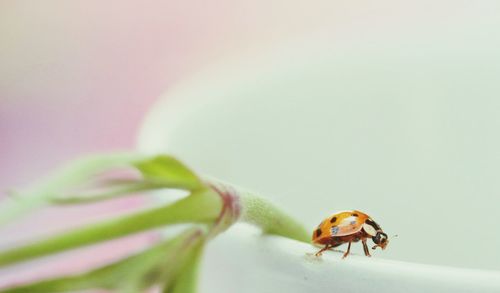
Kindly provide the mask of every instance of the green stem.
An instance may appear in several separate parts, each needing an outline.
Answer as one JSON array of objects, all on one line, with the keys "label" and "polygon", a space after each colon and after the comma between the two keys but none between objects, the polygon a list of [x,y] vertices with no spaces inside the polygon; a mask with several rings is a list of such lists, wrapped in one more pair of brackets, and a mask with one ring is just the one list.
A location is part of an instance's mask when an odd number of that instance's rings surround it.
[{"label": "green stem", "polygon": [[302,224],[296,221],[296,220],[279,209],[273,204],[263,198],[246,192],[240,196],[243,209],[241,219],[242,221],[254,224],[262,228],[264,233],[282,236],[288,238],[307,243],[310,243],[310,236]]},{"label": "green stem", "polygon": [[225,210],[224,212],[228,215],[228,219],[219,230],[222,231],[238,220],[250,223],[260,227],[265,234],[270,234],[277,235],[292,239],[306,243],[310,243],[310,235],[301,224],[269,201],[257,195],[230,184],[224,183],[215,179],[208,179],[207,181],[221,196],[226,207],[234,209],[231,211]]},{"label": "green stem", "polygon": [[31,244],[0,253],[0,267],[26,260],[83,246],[105,241],[143,231],[164,226],[169,224],[186,223],[213,223],[217,218],[221,210],[221,204],[219,196],[216,193],[207,190],[198,194],[193,194],[170,205],[154,209],[91,225],[57,236]]},{"label": "green stem", "polygon": [[93,270],[85,273],[45,280],[6,289],[0,289],[1,293],[21,293],[72,292],[99,288],[108,290],[115,289],[119,292],[140,292],[158,282],[163,283],[173,282],[175,276],[183,273],[180,267],[177,267],[179,263],[186,262],[191,259],[192,250],[198,247],[203,239],[203,231],[199,228],[187,230],[174,238],[163,241],[153,246],[146,250],[113,263]]}]

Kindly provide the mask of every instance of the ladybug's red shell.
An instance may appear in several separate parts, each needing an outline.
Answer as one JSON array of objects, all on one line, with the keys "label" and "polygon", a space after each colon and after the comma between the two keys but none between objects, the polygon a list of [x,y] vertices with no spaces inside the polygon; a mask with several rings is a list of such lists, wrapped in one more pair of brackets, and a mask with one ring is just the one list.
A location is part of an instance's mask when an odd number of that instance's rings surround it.
[{"label": "ladybug's red shell", "polygon": [[348,211],[337,213],[329,217],[320,223],[320,224],[317,228],[313,233],[312,238],[313,243],[322,244],[329,242],[332,238],[346,236],[358,233],[363,229],[366,220],[371,219],[368,215],[364,213],[359,211],[354,210],[352,211]]}]

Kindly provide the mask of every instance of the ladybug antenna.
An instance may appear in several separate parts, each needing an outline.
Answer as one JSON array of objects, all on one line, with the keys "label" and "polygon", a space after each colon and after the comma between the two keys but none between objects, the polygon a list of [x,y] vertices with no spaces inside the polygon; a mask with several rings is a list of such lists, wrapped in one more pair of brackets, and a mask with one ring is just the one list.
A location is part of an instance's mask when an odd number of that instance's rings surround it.
[{"label": "ladybug antenna", "polygon": [[397,238],[398,236],[398,234],[396,234],[391,237],[393,238]]}]

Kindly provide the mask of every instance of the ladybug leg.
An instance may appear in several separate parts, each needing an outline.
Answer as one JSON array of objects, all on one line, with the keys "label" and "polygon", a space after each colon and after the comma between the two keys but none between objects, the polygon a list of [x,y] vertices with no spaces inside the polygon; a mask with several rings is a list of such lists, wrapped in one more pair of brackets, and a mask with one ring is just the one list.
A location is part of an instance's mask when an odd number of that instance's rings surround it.
[{"label": "ladybug leg", "polygon": [[367,244],[367,240],[365,239],[362,240],[362,241],[364,252],[367,257],[371,257]]},{"label": "ladybug leg", "polygon": [[345,252],[342,258],[342,259],[346,258],[349,253],[350,253],[351,243],[352,242],[349,242],[347,251]]},{"label": "ladybug leg", "polygon": [[317,257],[318,257],[322,255],[322,252],[328,250],[330,248],[330,244],[326,244],[325,247],[324,247],[314,255]]}]

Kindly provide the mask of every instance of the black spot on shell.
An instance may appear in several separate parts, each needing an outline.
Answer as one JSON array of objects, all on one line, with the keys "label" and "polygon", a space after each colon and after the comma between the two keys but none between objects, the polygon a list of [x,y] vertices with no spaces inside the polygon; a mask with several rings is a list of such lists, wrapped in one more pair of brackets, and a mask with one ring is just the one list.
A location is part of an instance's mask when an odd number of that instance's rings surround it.
[{"label": "black spot on shell", "polygon": [[357,217],[359,216],[357,213],[353,213],[352,216]]},{"label": "black spot on shell", "polygon": [[322,233],[321,229],[318,228],[316,231],[316,237],[319,237]]},{"label": "black spot on shell", "polygon": [[330,223],[332,223],[336,222],[337,218],[336,217],[332,217],[334,218],[331,218]]}]

